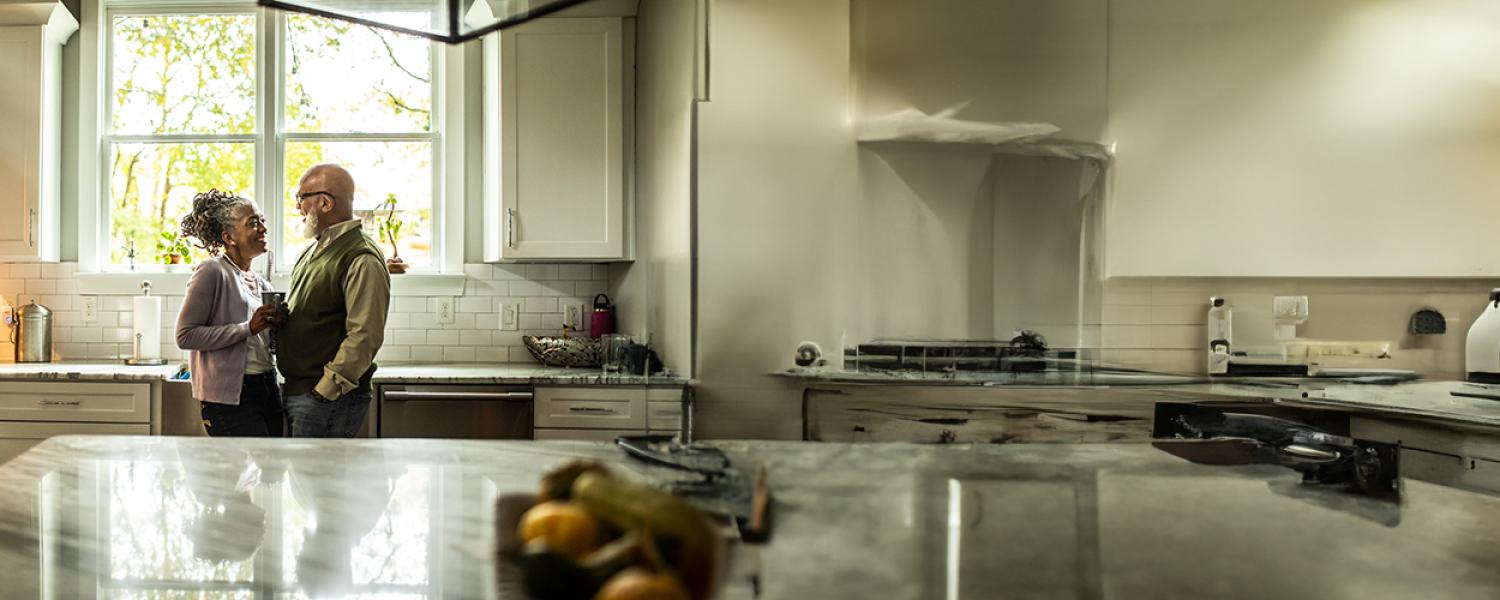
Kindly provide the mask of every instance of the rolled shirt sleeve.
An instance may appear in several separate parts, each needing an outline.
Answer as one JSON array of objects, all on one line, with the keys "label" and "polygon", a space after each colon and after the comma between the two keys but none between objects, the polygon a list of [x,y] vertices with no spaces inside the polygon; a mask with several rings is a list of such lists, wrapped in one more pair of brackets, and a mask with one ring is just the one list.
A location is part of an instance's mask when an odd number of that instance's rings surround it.
[{"label": "rolled shirt sleeve", "polygon": [[314,389],[321,397],[332,400],[357,388],[359,380],[369,368],[382,345],[390,295],[390,281],[386,266],[377,255],[366,254],[356,258],[351,264],[343,285],[346,313],[346,336],[334,357],[324,368],[324,375]]}]

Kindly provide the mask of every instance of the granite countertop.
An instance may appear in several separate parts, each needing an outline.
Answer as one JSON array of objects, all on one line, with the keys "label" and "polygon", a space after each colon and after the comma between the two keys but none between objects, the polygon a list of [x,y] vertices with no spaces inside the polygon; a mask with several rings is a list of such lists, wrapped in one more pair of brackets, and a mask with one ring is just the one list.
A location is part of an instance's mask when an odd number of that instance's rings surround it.
[{"label": "granite countertop", "polygon": [[[1493,598],[1500,594],[1500,498],[1409,480],[1400,503],[1393,503],[1303,484],[1294,472],[1276,466],[1198,466],[1143,445],[992,445],[948,446],[739,442],[718,444],[741,466],[767,465],[775,498],[775,530],[768,546],[733,546],[721,598],[752,598],[748,575],[759,572],[762,598],[1342,598]],[[543,471],[574,457],[604,460],[628,476],[662,480],[675,474],[625,460],[611,445],[593,443],[396,440],[228,439],[69,436],[52,438],[0,468],[0,583],[12,597],[87,597],[134,593],[330,597],[377,592],[415,597],[495,598],[493,502],[499,494],[531,491]]]},{"label": "granite countertop", "polygon": [[616,373],[608,374],[597,368],[563,368],[521,363],[438,363],[434,364],[381,364],[374,377],[374,383],[449,383],[579,385],[682,386],[696,384],[694,380],[673,375],[659,375],[647,376]]},{"label": "granite countertop", "polygon": [[[670,386],[693,385],[696,381],[678,376],[607,374],[598,369],[572,369],[521,363],[403,363],[380,365],[374,378],[375,383],[451,383],[506,384]],[[175,361],[163,366],[129,366],[120,361],[62,361],[49,363],[0,363],[0,380],[47,380],[149,382],[167,380],[179,371],[180,365]]]},{"label": "granite countertop", "polygon": [[176,374],[180,367],[175,360],[161,366],[129,366],[120,361],[59,361],[47,363],[0,363],[0,380],[59,380],[82,381],[149,382],[165,380]]}]

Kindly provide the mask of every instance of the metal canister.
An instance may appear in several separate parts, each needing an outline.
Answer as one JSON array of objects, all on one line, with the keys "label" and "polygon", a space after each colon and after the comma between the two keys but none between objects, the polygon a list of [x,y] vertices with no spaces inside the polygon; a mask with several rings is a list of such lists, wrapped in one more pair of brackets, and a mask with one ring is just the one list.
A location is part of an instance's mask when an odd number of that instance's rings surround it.
[{"label": "metal canister", "polygon": [[52,310],[33,301],[29,304],[18,308],[15,312],[16,325],[14,329],[15,355],[16,362],[52,362]]}]

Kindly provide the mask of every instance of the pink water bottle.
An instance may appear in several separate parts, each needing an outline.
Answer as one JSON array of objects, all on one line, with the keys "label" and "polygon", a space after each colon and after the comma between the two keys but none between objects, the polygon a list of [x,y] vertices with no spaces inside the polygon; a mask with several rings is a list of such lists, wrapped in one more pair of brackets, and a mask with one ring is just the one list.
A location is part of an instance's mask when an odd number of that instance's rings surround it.
[{"label": "pink water bottle", "polygon": [[615,333],[615,321],[614,308],[608,296],[602,293],[595,296],[593,302],[593,311],[591,317],[590,337],[598,339],[601,335]]}]

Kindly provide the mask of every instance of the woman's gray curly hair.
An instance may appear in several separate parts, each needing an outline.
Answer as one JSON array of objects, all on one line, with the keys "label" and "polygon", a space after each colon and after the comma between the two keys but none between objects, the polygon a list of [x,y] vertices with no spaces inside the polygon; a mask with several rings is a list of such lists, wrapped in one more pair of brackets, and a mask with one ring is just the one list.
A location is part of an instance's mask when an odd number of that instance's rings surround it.
[{"label": "woman's gray curly hair", "polygon": [[249,205],[250,201],[242,197],[215,189],[194,196],[192,211],[181,219],[181,233],[185,236],[197,239],[200,247],[212,255],[217,255],[223,246],[223,233],[233,227],[235,208],[240,205]]}]

